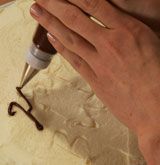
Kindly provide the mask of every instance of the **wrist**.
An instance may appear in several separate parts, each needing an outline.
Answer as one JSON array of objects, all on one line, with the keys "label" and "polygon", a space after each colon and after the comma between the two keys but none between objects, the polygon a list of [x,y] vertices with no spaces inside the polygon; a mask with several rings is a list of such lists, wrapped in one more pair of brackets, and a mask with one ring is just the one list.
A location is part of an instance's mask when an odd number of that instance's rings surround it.
[{"label": "wrist", "polygon": [[143,130],[138,136],[139,147],[144,157],[147,162],[148,165],[159,165],[160,159],[160,155],[159,157],[160,153],[160,128],[155,128],[153,127],[147,130]]}]

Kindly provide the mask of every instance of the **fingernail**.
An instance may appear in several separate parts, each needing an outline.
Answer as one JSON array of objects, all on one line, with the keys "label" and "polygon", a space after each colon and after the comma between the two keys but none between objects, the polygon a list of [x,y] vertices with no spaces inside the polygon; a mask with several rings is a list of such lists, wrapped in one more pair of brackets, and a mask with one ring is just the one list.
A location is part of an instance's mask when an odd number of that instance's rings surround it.
[{"label": "fingernail", "polygon": [[39,5],[35,4],[32,5],[30,10],[32,14],[38,17],[42,15],[43,11],[41,7]]},{"label": "fingernail", "polygon": [[53,34],[47,33],[47,36],[49,40],[53,43],[57,42],[56,41],[56,38],[52,35]]}]

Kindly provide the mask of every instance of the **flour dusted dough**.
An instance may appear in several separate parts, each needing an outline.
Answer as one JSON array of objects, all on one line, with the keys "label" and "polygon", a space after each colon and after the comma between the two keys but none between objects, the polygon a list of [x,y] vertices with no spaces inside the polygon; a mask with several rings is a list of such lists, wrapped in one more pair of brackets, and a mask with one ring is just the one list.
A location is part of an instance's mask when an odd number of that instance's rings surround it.
[{"label": "flour dusted dough", "polygon": [[34,108],[33,113],[44,125],[44,131],[40,132],[36,129],[35,125],[19,110],[15,108],[17,112],[16,116],[10,118],[7,114],[7,107],[9,102],[14,100],[27,107],[26,103],[16,94],[15,88],[19,83],[25,59],[24,55],[31,42],[33,33],[37,23],[29,16],[29,8],[32,2],[31,0],[17,0],[15,4],[7,8],[0,11],[0,97],[0,165],[143,165],[144,162],[137,148],[137,144],[136,139],[128,129],[112,116],[108,110],[95,95],[86,83],[60,55],[56,55],[48,69],[40,72],[23,90],[25,94],[32,103]]}]

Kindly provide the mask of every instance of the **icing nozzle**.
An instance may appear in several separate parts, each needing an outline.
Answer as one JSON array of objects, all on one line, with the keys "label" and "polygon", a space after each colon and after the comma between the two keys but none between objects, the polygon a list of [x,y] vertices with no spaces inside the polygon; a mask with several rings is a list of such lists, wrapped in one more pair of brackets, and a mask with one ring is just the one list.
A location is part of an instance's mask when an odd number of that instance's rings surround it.
[{"label": "icing nozzle", "polygon": [[20,82],[20,87],[23,88],[38,72],[43,69],[47,68],[50,63],[52,59],[53,55],[55,55],[57,52],[53,47],[48,40],[47,35],[47,30],[45,29],[40,25],[37,28],[37,29],[33,38],[33,41],[30,48],[29,49],[26,55],[26,62],[22,76],[21,83]]},{"label": "icing nozzle", "polygon": [[40,71],[32,67],[27,63],[26,62],[24,69],[21,80],[20,85],[21,88],[23,88],[36,74]]}]

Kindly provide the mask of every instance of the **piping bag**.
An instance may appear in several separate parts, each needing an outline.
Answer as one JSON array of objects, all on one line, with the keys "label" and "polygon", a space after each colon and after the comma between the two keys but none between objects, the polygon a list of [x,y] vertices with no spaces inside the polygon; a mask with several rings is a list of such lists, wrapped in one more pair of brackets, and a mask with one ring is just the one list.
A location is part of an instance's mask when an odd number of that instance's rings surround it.
[{"label": "piping bag", "polygon": [[[53,47],[48,40],[47,35],[48,32],[40,25],[38,25],[34,35],[33,38],[32,43],[27,53],[26,57],[26,61],[22,76],[20,84],[20,87],[23,88],[38,72],[43,69],[47,68],[51,61],[53,56],[58,52],[53,48]],[[14,3],[16,1],[14,0],[0,0],[0,9],[2,9]]]},{"label": "piping bag", "polygon": [[40,25],[38,25],[34,35],[33,38],[32,43],[27,53],[26,57],[26,61],[22,76],[20,84],[20,87],[23,88],[38,72],[43,69],[47,68],[51,61],[53,56],[58,52],[53,48],[53,47],[48,40],[47,35],[48,32]]},{"label": "piping bag", "polygon": [[[41,70],[47,68],[51,61],[53,56],[58,52],[53,48],[53,47],[48,40],[47,35],[48,32],[40,25],[38,25],[37,29],[33,38],[33,42],[27,54],[26,62],[22,76],[20,86],[22,88]],[[104,27],[105,27],[104,25],[93,17],[90,17],[90,15],[86,13],[85,14],[89,17],[95,22]]]}]

